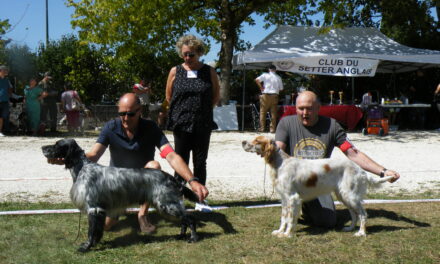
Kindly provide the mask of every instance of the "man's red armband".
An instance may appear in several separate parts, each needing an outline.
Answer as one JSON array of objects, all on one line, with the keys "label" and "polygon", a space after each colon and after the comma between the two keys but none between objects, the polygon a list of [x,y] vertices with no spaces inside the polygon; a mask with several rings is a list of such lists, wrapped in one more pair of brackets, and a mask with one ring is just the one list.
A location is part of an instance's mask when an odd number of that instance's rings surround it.
[{"label": "man's red armband", "polygon": [[349,141],[345,141],[342,145],[339,146],[340,150],[345,153],[348,149],[352,148],[353,146]]},{"label": "man's red armband", "polygon": [[166,158],[169,153],[174,152],[174,149],[169,145],[167,145],[167,147],[166,145],[160,153],[160,155],[162,158]]}]

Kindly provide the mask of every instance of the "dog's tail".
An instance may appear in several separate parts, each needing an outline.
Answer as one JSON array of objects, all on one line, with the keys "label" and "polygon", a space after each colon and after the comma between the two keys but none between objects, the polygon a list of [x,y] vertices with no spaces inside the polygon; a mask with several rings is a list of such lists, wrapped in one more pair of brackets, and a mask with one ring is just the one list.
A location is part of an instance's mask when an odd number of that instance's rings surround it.
[{"label": "dog's tail", "polygon": [[181,190],[184,197],[189,200],[193,202],[199,202],[199,198],[198,195],[191,190],[185,186],[184,187],[183,185]]},{"label": "dog's tail", "polygon": [[378,178],[377,176],[368,175],[368,181],[370,186],[373,187],[377,187],[381,185],[381,184],[390,180],[394,177],[392,176],[387,176],[382,178]]}]

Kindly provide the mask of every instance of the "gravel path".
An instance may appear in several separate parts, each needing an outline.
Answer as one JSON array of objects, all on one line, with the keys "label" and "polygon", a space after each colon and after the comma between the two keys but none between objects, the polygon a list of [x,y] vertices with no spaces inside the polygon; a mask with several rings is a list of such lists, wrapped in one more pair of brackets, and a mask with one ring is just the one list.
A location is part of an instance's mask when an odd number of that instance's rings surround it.
[{"label": "gravel path", "polygon": [[[425,192],[429,189],[438,194],[440,189],[439,165],[438,160],[440,156],[440,133],[436,131],[396,131],[385,137],[371,136],[365,136],[359,133],[350,133],[349,137],[356,147],[364,152],[376,161],[388,168],[396,170],[401,174],[401,179],[393,184],[386,184],[374,192],[387,193],[397,192],[411,194]],[[0,137],[0,201],[27,201],[32,202],[45,201],[54,202],[69,201],[69,190],[72,183],[69,172],[61,166],[48,164],[41,152],[41,146],[54,143],[58,138],[17,137]],[[248,199],[265,196],[274,198],[278,197],[273,192],[269,173],[260,157],[243,151],[241,147],[242,140],[254,138],[257,134],[248,132],[214,132],[212,136],[208,161],[208,180],[207,185],[210,191],[210,199],[234,200],[243,199]],[[96,138],[77,138],[79,145],[87,151],[94,143]],[[160,161],[164,170],[173,173],[167,162],[156,153],[156,160]],[[107,151],[99,162],[105,165],[109,164],[109,155]],[[336,158],[344,158],[341,152],[336,149],[332,155]],[[167,134],[169,139],[173,143],[172,134]],[[272,138],[274,134],[266,134]]]}]

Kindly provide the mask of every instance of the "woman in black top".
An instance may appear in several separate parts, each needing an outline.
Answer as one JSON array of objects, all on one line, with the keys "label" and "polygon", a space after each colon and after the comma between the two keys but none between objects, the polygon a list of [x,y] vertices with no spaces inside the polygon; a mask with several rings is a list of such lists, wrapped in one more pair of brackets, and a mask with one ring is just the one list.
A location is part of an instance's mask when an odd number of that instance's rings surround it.
[{"label": "woman in black top", "polygon": [[205,47],[203,41],[192,35],[187,35],[180,38],[176,46],[179,56],[184,59],[183,63],[172,68],[167,79],[166,92],[166,100],[169,102],[168,129],[173,131],[175,146],[175,150],[184,160],[188,165],[190,153],[192,150],[193,159],[194,175],[201,184],[205,185],[206,181],[206,163],[209,146],[211,131],[215,125],[213,119],[213,108],[219,100],[219,83],[217,75],[213,68],[199,61],[200,56],[204,55]]}]

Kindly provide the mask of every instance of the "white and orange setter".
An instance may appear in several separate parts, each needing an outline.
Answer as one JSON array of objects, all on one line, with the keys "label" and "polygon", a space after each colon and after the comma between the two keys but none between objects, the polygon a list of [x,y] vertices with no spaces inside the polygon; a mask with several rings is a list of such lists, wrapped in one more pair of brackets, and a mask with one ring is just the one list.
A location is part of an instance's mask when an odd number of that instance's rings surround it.
[{"label": "white and orange setter", "polygon": [[271,169],[271,174],[274,186],[281,197],[282,205],[281,225],[279,229],[272,232],[272,234],[281,237],[290,237],[295,230],[303,201],[310,201],[322,195],[334,192],[337,197],[348,209],[350,213],[352,221],[350,226],[344,228],[343,231],[353,231],[360,218],[360,230],[354,236],[366,236],[366,223],[367,215],[362,205],[362,201],[369,185],[376,186],[393,178],[392,176],[380,178],[369,175],[357,165],[348,159],[318,159],[314,160],[300,159],[292,157],[276,146],[274,141],[263,136],[258,136],[252,141],[242,141],[244,151],[257,153],[262,156]]}]

